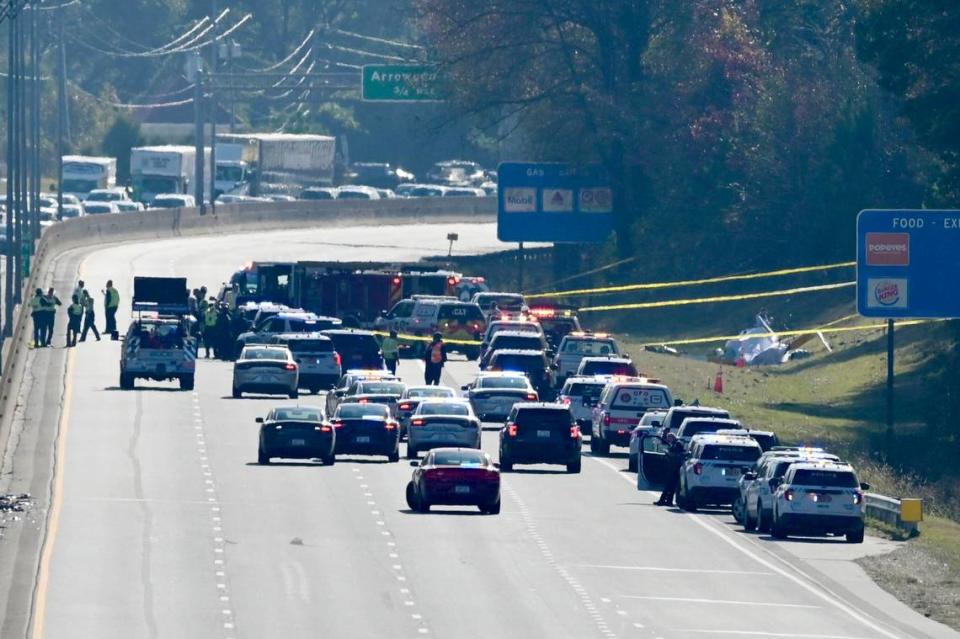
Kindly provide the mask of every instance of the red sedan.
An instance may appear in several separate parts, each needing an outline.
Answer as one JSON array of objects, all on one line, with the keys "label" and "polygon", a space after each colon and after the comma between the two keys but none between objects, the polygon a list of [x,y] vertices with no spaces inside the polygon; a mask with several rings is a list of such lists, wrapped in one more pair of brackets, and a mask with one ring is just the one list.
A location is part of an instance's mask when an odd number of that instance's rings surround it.
[{"label": "red sedan", "polygon": [[475,449],[455,448],[437,448],[427,453],[422,461],[412,461],[411,466],[416,467],[406,489],[406,499],[411,510],[427,513],[432,505],[476,505],[483,514],[499,514],[501,505],[499,468],[486,453]]}]

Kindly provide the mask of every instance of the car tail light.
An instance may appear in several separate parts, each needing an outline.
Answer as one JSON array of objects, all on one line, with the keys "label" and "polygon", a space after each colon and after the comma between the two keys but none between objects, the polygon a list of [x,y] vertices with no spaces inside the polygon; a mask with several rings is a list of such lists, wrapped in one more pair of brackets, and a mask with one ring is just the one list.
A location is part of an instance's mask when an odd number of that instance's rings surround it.
[{"label": "car tail light", "polygon": [[611,418],[609,414],[604,414],[603,419],[603,424],[608,427],[611,423]]},{"label": "car tail light", "polygon": [[398,409],[401,410],[410,410],[412,407],[412,405],[408,403],[402,403],[404,404],[399,404]]},{"label": "car tail light", "polygon": [[694,474],[698,475],[702,475],[703,469],[703,467],[701,463],[695,463],[693,466],[693,470]]},{"label": "car tail light", "polygon": [[507,423],[507,432],[508,436],[513,437],[517,436],[517,425],[514,423]]},{"label": "car tail light", "polygon": [[425,422],[421,419],[415,419],[411,421],[411,425],[414,426],[423,426]]},{"label": "car tail light", "polygon": [[342,364],[342,359],[340,354],[336,352],[334,354],[334,361],[336,366],[340,367]]},{"label": "car tail light", "polygon": [[397,424],[395,422],[391,421],[387,421],[386,423],[385,421],[385,426],[386,430],[391,431],[396,429],[397,428]]},{"label": "car tail light", "polygon": [[335,420],[333,421],[332,422],[332,426],[335,428],[342,428],[344,423],[340,420]]},{"label": "car tail light", "polygon": [[570,438],[579,438],[581,435],[579,426],[573,423],[570,428]]},{"label": "car tail light", "polygon": [[538,397],[537,393],[528,393],[525,398],[529,401],[535,401],[539,398]]},{"label": "car tail light", "polygon": [[628,433],[628,431],[624,429],[618,429],[617,432],[618,435],[624,435]]},{"label": "car tail light", "polygon": [[571,403],[571,398],[569,397],[564,397],[561,399],[561,403],[562,403],[569,406]]},{"label": "car tail light", "polygon": [[332,432],[333,428],[330,424],[324,424],[319,427],[320,432]]},{"label": "car tail light", "polygon": [[787,501],[793,501],[795,496],[795,493],[793,489],[788,489],[784,491],[784,496]]},{"label": "car tail light", "polygon": [[291,371],[296,370],[297,366],[293,363],[288,363],[284,366],[286,370]]},{"label": "car tail light", "polygon": [[357,402],[361,404],[365,404],[369,403],[369,401],[368,399],[361,399]]},{"label": "car tail light", "polygon": [[854,502],[853,500],[854,505],[859,505],[863,502],[864,496],[862,492],[858,491],[857,490],[854,494]]}]

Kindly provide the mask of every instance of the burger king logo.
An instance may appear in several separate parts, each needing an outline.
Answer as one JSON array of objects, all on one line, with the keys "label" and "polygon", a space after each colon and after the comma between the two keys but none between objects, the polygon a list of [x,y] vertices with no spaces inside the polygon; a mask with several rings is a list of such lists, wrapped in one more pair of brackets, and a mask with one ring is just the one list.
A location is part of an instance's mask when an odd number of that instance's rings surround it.
[{"label": "burger king logo", "polygon": [[907,308],[907,279],[868,279],[868,285],[869,297],[867,301],[868,307],[875,308]]}]

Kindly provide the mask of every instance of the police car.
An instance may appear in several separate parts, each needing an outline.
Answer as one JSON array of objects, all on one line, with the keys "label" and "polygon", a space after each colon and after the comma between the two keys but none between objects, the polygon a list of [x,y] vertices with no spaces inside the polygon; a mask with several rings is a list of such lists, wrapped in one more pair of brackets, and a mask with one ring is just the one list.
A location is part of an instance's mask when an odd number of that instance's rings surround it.
[{"label": "police car", "polygon": [[838,456],[827,453],[819,448],[781,448],[765,452],[758,460],[754,469],[744,474],[739,483],[739,498],[733,508],[735,517],[742,523],[747,531],[759,530],[763,532],[769,532],[773,506],[772,499],[779,482],[793,463],[808,461],[839,461]]},{"label": "police car", "polygon": [[177,380],[182,390],[192,390],[194,386],[198,343],[191,330],[193,319],[188,312],[186,278],[146,277],[135,277],[132,306],[135,316],[123,339],[120,362],[119,385],[122,390],[134,389],[136,379],[147,379],[160,381]]},{"label": "police car", "polygon": [[652,382],[644,378],[612,378],[605,387],[592,413],[592,421],[590,446],[592,454],[608,455],[611,444],[628,448],[631,432],[647,412],[653,410],[667,410],[674,402],[670,389],[662,384]]},{"label": "police car", "polygon": [[773,510],[771,524],[771,534],[778,539],[784,539],[790,534],[813,535],[829,534],[844,535],[849,543],[862,543],[864,536],[865,501],[863,492],[871,487],[859,481],[853,468],[848,464],[824,461],[809,461],[792,464],[778,485],[773,498]]},{"label": "police car", "polygon": [[760,445],[750,437],[707,434],[694,436],[688,446],[688,455],[680,469],[679,484],[676,497],[679,508],[692,512],[704,505],[730,505],[739,497],[739,481],[745,468],[751,468],[762,453]]}]

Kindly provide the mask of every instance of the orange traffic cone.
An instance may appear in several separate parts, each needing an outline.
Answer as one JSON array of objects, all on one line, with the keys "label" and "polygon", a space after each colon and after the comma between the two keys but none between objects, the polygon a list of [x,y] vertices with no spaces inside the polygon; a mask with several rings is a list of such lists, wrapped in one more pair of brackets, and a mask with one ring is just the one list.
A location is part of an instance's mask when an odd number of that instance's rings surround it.
[{"label": "orange traffic cone", "polygon": [[722,369],[716,375],[713,388],[714,392],[719,394],[723,394],[723,376]]}]

